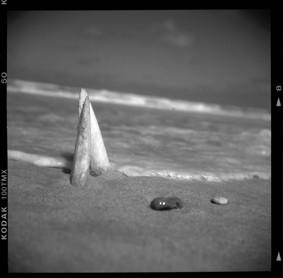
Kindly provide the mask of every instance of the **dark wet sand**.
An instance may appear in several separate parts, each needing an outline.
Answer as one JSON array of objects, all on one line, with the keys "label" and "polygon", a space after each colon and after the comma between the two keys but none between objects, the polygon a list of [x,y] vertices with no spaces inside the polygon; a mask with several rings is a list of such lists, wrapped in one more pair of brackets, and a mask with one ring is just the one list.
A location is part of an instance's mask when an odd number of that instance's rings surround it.
[{"label": "dark wet sand", "polygon": [[[9,272],[92,272],[189,271],[271,271],[271,182],[258,179],[217,183],[178,181],[156,177],[126,177],[116,172],[111,172],[99,177],[89,177],[87,189],[73,188],[69,182],[69,174],[60,169],[42,168],[26,163],[9,161]],[[184,202],[184,208],[167,211],[153,211],[149,206],[152,199],[161,196],[177,196]],[[229,205],[214,205],[209,200],[216,195],[226,196],[229,200]]]}]

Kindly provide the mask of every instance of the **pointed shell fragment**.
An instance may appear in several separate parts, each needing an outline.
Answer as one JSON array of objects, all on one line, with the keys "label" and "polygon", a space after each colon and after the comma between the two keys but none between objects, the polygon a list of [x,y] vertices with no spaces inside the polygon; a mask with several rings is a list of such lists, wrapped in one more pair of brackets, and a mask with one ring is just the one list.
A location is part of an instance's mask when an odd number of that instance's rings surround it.
[{"label": "pointed shell fragment", "polygon": [[89,100],[86,96],[83,106],[79,119],[79,122],[77,135],[74,156],[73,161],[73,165],[70,179],[72,186],[83,186],[86,184],[89,173],[90,159],[90,111]]},{"label": "pointed shell fragment", "polygon": [[[93,110],[91,102],[89,102],[90,124],[90,173],[93,175],[99,175],[111,168],[111,164],[110,164],[104,143],[97,119]],[[84,101],[88,96],[87,90],[83,89],[82,89],[80,94],[79,103],[79,116],[81,113]]]}]

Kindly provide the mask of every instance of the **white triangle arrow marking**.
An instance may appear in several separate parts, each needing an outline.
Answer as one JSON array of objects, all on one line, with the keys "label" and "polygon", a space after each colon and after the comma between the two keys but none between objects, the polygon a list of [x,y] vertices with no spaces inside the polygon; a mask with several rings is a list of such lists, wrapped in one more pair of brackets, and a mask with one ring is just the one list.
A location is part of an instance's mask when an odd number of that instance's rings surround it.
[{"label": "white triangle arrow marking", "polygon": [[277,106],[281,106],[280,100],[279,97],[276,105]]},{"label": "white triangle arrow marking", "polygon": [[281,261],[280,253],[278,251],[278,255],[276,261]]}]

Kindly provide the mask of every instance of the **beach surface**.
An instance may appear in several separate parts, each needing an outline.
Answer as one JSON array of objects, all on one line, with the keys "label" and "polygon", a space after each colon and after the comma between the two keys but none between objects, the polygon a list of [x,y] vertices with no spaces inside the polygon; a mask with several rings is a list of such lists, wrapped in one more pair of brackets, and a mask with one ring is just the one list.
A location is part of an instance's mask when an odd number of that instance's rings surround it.
[{"label": "beach surface", "polygon": [[[69,182],[69,173],[61,169],[39,167],[23,162],[9,161],[9,272],[118,272],[221,271],[271,271],[271,217],[270,182],[259,179],[218,183],[209,183],[197,181],[179,181],[157,177],[127,177],[115,171],[98,177],[90,177],[86,189],[73,188]],[[177,196],[184,202],[184,208],[167,211],[154,211],[149,206],[152,199],[161,196]],[[209,202],[214,195],[224,196],[229,199],[228,205],[216,205]]]},{"label": "beach surface", "polygon": [[[114,170],[97,177],[89,176],[86,188],[76,188],[70,185],[70,169],[40,167],[25,161],[8,160],[8,167],[8,229],[9,272],[126,272],[263,271],[271,271],[271,193],[270,170],[270,120],[245,117],[245,112],[239,112],[241,116],[217,115],[207,113],[166,110],[93,101],[93,105],[101,130],[109,157],[114,169],[126,169],[130,176]],[[77,104],[78,92],[75,98],[70,99],[52,96],[33,95],[14,91],[8,93],[8,149],[27,153],[60,158],[72,163],[78,118]],[[182,208],[163,211],[157,211],[150,208],[151,201],[158,197],[177,197],[184,203]],[[212,204],[211,199],[216,196],[223,196],[230,201],[225,205]],[[52,92],[58,92],[55,86]]]}]

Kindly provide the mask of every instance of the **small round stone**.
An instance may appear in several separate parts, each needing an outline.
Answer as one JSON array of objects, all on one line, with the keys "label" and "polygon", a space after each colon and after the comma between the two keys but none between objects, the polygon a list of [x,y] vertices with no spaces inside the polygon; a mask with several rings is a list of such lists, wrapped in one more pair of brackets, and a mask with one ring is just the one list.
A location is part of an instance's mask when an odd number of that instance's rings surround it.
[{"label": "small round stone", "polygon": [[154,210],[168,210],[181,208],[183,207],[183,203],[179,198],[175,197],[167,197],[169,198],[162,197],[158,197],[154,199],[153,199],[150,205],[150,207]]},{"label": "small round stone", "polygon": [[215,204],[222,205],[228,204],[228,199],[225,197],[220,196],[216,196],[212,198],[211,201],[211,202]]}]

